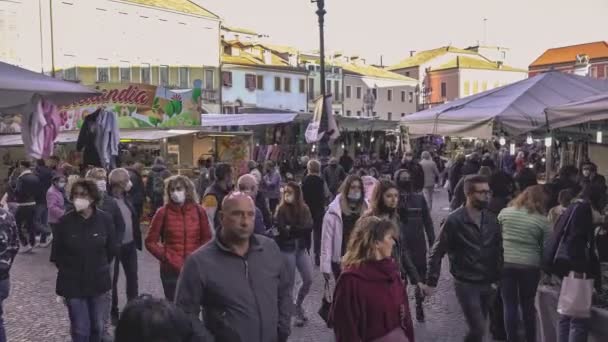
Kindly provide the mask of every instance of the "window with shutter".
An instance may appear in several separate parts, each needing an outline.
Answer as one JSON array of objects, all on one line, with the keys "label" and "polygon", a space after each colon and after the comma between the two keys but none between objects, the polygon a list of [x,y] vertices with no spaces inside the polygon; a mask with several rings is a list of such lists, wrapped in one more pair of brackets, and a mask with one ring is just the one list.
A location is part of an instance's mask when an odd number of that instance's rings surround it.
[{"label": "window with shutter", "polygon": [[257,89],[260,90],[264,90],[264,76],[262,75],[258,75],[257,78],[257,83],[256,81]]},{"label": "window with shutter", "polygon": [[256,88],[256,76],[251,74],[246,74],[245,76],[246,80],[245,85],[247,90],[252,91],[254,91]]},{"label": "window with shutter", "polygon": [[223,71],[222,74],[222,83],[224,87],[232,87],[232,73],[227,71]]}]

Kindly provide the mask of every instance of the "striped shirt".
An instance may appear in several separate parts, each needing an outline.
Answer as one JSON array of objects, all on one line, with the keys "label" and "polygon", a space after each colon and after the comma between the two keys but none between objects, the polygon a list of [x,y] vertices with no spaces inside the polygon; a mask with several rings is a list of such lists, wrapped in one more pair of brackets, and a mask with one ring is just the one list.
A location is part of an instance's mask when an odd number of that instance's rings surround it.
[{"label": "striped shirt", "polygon": [[545,216],[535,213],[529,213],[527,209],[523,208],[508,207],[502,210],[498,216],[498,220],[502,227],[503,244],[504,252],[504,262],[521,265],[540,267],[544,241],[549,238],[551,230],[549,222]]}]

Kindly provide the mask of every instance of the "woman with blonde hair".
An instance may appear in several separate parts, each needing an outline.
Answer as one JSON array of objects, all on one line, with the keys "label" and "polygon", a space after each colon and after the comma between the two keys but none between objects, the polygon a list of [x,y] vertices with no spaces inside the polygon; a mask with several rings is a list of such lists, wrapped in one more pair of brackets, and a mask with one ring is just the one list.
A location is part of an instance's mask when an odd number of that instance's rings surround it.
[{"label": "woman with blonde hair", "polygon": [[513,200],[508,207],[502,210],[498,216],[502,229],[504,256],[504,265],[501,284],[501,293],[504,305],[504,319],[508,341],[518,341],[518,327],[520,306],[522,310],[526,341],[531,342],[536,340],[536,315],[534,301],[541,273],[540,269],[544,243],[550,236],[551,228],[546,216],[546,207],[548,200],[547,192],[542,185],[535,185],[525,189],[522,193]]},{"label": "woman with blonde hair", "polygon": [[358,221],[349,241],[347,250],[342,262],[343,271],[337,282],[329,319],[333,327],[337,342],[349,342],[353,341],[370,342],[414,342],[414,337],[413,327],[410,315],[409,303],[404,284],[400,276],[398,265],[392,257],[395,238],[398,234],[396,225],[390,220],[383,219],[373,216],[369,216]]},{"label": "woman with blonde hair", "polygon": [[177,175],[165,179],[164,205],[157,211],[152,219],[149,231],[145,241],[146,249],[160,261],[160,274],[165,296],[169,300],[173,300],[178,278],[186,258],[193,252],[211,239],[211,233],[207,216],[204,210],[198,203],[198,197],[193,182],[185,176]]}]

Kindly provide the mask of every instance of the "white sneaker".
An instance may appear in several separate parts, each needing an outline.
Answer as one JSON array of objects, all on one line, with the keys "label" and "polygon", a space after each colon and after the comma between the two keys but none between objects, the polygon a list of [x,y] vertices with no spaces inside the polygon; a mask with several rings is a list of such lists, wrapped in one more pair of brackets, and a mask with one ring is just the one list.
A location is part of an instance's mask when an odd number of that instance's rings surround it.
[{"label": "white sneaker", "polygon": [[33,248],[31,245],[27,244],[28,245],[22,245],[22,246],[19,252],[22,253],[28,253],[32,252]]},{"label": "white sneaker", "polygon": [[52,234],[48,236],[46,242],[42,243],[39,244],[39,247],[43,248],[47,248],[51,245],[53,238]]}]

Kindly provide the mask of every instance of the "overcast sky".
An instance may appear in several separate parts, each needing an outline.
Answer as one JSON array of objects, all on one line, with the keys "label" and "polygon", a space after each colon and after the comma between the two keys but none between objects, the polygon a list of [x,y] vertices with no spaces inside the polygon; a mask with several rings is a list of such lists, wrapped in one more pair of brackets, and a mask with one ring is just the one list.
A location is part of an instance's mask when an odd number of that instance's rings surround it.
[{"label": "overcast sky", "polygon": [[[450,44],[462,48],[484,41],[484,28],[483,19],[487,18],[487,45],[497,45],[511,48],[507,63],[519,67],[526,67],[547,48],[608,39],[608,0],[389,0],[326,0],[326,49],[361,55],[371,63],[379,63],[380,55],[384,55],[384,64],[393,64],[407,56],[410,50],[425,50]],[[318,47],[318,29],[315,11],[316,5],[307,0],[193,0],[221,16],[228,25],[253,29],[257,32],[269,35],[268,41],[278,44],[291,45],[307,51]]]}]

